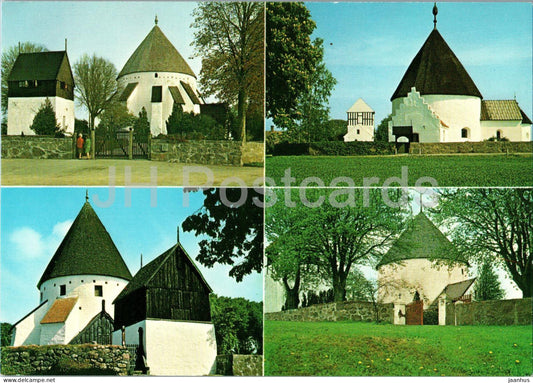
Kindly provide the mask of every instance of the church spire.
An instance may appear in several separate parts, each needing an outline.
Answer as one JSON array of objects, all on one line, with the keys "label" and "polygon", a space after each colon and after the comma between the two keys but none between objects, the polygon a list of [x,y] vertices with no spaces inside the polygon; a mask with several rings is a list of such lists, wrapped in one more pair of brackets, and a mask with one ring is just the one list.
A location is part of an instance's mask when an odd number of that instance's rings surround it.
[{"label": "church spire", "polygon": [[437,19],[438,9],[435,1],[434,6],[432,12],[434,16],[434,21],[433,19],[434,26],[435,31],[437,28],[436,29]]},{"label": "church spire", "polygon": [[86,196],[85,197],[87,203],[89,201],[88,190],[87,188],[86,190]]},{"label": "church spire", "polygon": [[158,23],[158,18],[156,14],[155,16],[155,25],[159,24]]}]

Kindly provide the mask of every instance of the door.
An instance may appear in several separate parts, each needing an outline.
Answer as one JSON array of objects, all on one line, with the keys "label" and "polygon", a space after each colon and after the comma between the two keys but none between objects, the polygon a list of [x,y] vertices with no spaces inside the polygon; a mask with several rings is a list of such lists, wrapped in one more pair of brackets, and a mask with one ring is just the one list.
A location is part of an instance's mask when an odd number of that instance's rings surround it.
[{"label": "door", "polygon": [[419,300],[413,302],[406,305],[406,325],[423,325],[423,300]]}]

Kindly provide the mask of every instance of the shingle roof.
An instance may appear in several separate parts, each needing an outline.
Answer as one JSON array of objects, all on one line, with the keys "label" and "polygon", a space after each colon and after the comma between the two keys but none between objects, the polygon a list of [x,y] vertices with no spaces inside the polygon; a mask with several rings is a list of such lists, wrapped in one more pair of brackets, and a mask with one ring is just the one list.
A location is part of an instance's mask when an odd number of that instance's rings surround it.
[{"label": "shingle roof", "polygon": [[482,97],[480,92],[471,78],[459,60],[438,31],[434,29],[429,36],[409,66],[400,83],[391,98],[391,101],[399,97],[406,97],[413,86],[422,95],[428,94],[451,95],[462,95]]},{"label": "shingle roof", "polygon": [[177,86],[169,86],[169,90],[175,103],[182,105],[185,104],[185,103],[181,94]]},{"label": "shingle roof", "polygon": [[127,101],[131,94],[137,86],[138,84],[138,82],[134,82],[132,83],[128,83],[128,84],[124,89],[120,95],[118,99],[118,101]]},{"label": "shingle roof", "polygon": [[444,235],[427,217],[424,213],[419,213],[409,224],[406,230],[401,234],[381,260],[377,266],[378,268],[383,265],[391,263],[400,262],[404,260],[425,258],[432,260],[454,260],[466,263],[466,260],[459,256],[455,247]]},{"label": "shingle roof", "polygon": [[522,117],[522,123],[525,124],[532,124],[532,122],[530,118],[525,114],[521,108],[520,110]]},{"label": "shingle roof", "polygon": [[141,43],[128,60],[118,76],[119,78],[127,74],[142,72],[170,72],[187,74],[196,77],[192,70],[177,50],[163,33],[160,28],[156,25]]},{"label": "shingle roof", "polygon": [[477,278],[468,279],[463,281],[450,284],[446,286],[441,294],[444,293],[446,294],[446,297],[452,300],[456,300],[465,294],[466,292],[476,279]]},{"label": "shingle roof", "polygon": [[481,106],[481,121],[494,120],[511,120],[522,121],[524,116],[528,119],[523,113],[520,108],[516,100],[483,100]]},{"label": "shingle roof", "polygon": [[180,81],[180,82],[187,94],[191,100],[193,104],[200,104],[200,101],[196,94],[194,92],[189,84],[183,81]]},{"label": "shingle roof", "polygon": [[212,292],[211,288],[188,254],[179,243],[178,243],[144,266],[139,270],[128,284],[120,293],[113,302],[114,303],[141,288],[147,287],[150,281],[165,262],[173,255],[178,252],[185,256],[192,265],[209,291]]},{"label": "shingle roof", "polygon": [[67,298],[59,299],[55,300],[50,308],[43,318],[40,323],[42,324],[51,323],[60,323],[65,322],[76,303],[78,298],[76,297]]},{"label": "shingle roof", "polygon": [[39,288],[43,282],[55,277],[74,275],[105,275],[130,280],[132,276],[109,234],[89,203],[86,201],[63,240],[59,246],[44,272],[37,286]]},{"label": "shingle roof", "polygon": [[50,52],[22,53],[18,55],[18,56],[7,79],[9,81],[38,80],[53,80],[57,79],[58,74],[65,56],[67,55],[65,51],[54,51]]}]

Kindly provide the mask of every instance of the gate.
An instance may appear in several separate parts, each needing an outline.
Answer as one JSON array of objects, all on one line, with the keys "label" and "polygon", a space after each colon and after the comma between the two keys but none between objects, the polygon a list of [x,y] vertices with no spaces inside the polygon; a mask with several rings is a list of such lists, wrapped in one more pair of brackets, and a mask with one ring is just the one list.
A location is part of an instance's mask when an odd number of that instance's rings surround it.
[{"label": "gate", "polygon": [[413,302],[406,305],[406,325],[423,325],[423,300],[419,300]]},{"label": "gate", "polygon": [[129,129],[125,129],[114,131],[107,129],[95,129],[95,156],[98,158],[122,158],[126,159],[130,158],[130,150],[132,159],[150,159],[150,134],[141,134],[134,131],[132,133]]}]

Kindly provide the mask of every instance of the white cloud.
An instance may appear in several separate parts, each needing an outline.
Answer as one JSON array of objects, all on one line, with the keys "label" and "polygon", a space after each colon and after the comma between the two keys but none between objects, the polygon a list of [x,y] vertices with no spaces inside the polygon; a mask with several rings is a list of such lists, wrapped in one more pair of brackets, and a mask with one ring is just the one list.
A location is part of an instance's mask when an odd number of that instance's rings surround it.
[{"label": "white cloud", "polygon": [[9,238],[10,242],[14,245],[17,258],[21,260],[35,259],[43,257],[50,258],[53,254],[66,234],[72,223],[71,219],[66,221],[56,223],[50,233],[44,235],[30,227],[21,227],[14,230]]}]

